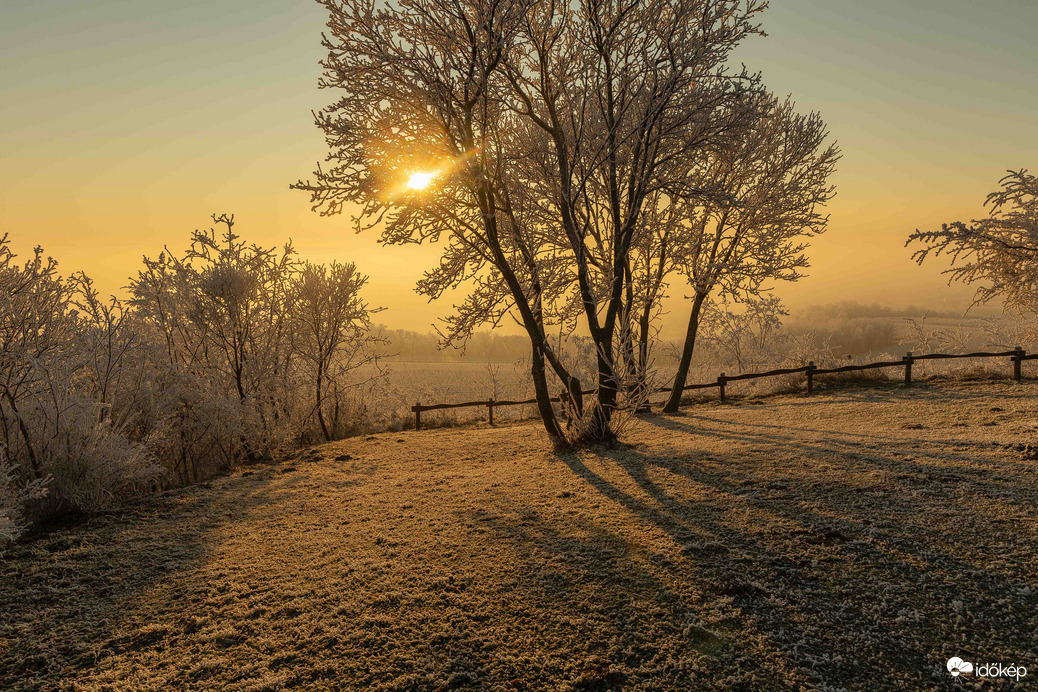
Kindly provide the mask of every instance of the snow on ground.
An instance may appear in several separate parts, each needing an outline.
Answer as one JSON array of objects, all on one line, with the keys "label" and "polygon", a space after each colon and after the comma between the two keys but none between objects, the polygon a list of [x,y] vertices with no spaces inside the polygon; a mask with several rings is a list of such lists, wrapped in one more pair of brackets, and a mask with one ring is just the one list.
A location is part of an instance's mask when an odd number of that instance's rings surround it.
[{"label": "snow on ground", "polygon": [[1036,464],[1022,445],[1038,442],[1038,384],[940,382],[902,389],[894,385],[699,405],[676,417],[648,416],[617,447],[554,456],[535,425],[382,434],[318,447],[281,464],[254,467],[201,486],[165,493],[129,509],[50,533],[0,562],[0,689],[409,690],[556,690],[971,689],[976,680],[953,681],[944,666],[949,658],[1025,665],[1038,680],[1038,544]]}]

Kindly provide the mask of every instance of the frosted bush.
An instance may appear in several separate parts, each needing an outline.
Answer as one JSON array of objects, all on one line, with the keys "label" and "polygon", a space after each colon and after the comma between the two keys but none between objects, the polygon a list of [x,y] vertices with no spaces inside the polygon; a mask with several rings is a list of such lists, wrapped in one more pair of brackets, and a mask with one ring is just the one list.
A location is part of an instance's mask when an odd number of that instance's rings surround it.
[{"label": "frosted bush", "polygon": [[16,468],[8,462],[4,455],[0,452],[0,555],[2,555],[7,545],[18,538],[26,527],[24,516],[26,506],[46,495],[45,479],[37,479],[25,484],[18,484]]},{"label": "frosted bush", "polygon": [[47,485],[57,499],[68,507],[87,512],[101,511],[117,499],[147,491],[166,474],[143,444],[130,441],[106,420],[98,421],[95,410],[87,407],[77,407],[65,412],[66,419],[56,438],[49,444],[41,465],[43,471],[49,478]]}]

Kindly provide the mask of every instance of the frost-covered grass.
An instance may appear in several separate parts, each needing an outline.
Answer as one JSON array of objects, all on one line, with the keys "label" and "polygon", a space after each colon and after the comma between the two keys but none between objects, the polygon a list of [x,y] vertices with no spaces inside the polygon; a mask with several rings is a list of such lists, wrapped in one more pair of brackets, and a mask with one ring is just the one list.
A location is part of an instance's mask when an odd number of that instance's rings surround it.
[{"label": "frost-covered grass", "polygon": [[1034,620],[1038,599],[1038,484],[1032,444],[1038,440],[1038,384],[947,382],[904,389],[893,384],[699,405],[676,417],[649,416],[633,428],[626,445],[558,456],[545,452],[546,441],[535,425],[389,433],[317,447],[279,465],[253,467],[207,484],[172,491],[17,547],[0,566],[0,689],[229,690],[319,689],[424,690],[603,690],[972,689],[976,681],[953,681],[943,666],[948,658],[1022,664],[1038,675]]}]

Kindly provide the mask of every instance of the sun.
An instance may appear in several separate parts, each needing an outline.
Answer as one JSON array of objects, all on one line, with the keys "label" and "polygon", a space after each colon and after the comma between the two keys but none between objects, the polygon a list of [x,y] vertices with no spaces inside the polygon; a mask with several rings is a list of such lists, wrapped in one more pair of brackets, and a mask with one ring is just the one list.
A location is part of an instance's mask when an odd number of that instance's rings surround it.
[{"label": "sun", "polygon": [[414,190],[422,190],[427,188],[436,175],[436,172],[415,172],[410,177],[407,184],[407,188]]}]

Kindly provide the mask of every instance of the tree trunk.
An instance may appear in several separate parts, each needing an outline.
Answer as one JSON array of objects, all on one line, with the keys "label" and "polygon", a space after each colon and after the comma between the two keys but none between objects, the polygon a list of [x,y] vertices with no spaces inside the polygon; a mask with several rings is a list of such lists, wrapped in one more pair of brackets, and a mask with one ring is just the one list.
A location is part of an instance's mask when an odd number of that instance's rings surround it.
[{"label": "tree trunk", "polygon": [[634,296],[634,290],[629,261],[625,267],[625,302],[621,312],[621,323],[620,338],[623,351],[625,387],[628,395],[634,395],[638,388],[638,369],[635,357],[635,341],[636,337],[634,324],[631,318],[635,309]]},{"label": "tree trunk", "polygon": [[618,394],[618,384],[615,371],[615,363],[612,358],[610,342],[599,342],[597,359],[598,369],[598,399],[586,435],[585,442],[608,442],[614,440],[616,436],[611,427],[611,419],[616,407]]},{"label": "tree trunk", "polygon": [[694,298],[681,358],[675,378],[670,396],[663,410],[666,413],[677,413],[683,393],[695,345],[702,305],[708,293],[701,293],[697,292]]},{"label": "tree trunk", "polygon": [[650,337],[652,302],[646,302],[639,317],[638,350],[636,368],[636,396],[642,403],[644,412],[650,410],[648,399],[652,392],[648,391],[649,385],[649,341]]},{"label": "tree trunk", "polygon": [[322,382],[324,374],[323,368],[319,365],[318,368],[316,383],[316,405],[317,415],[322,433],[327,443],[332,440],[324,415],[323,409]]},{"label": "tree trunk", "polygon": [[500,272],[514,299],[518,311],[531,341],[532,361],[531,369],[534,382],[537,405],[540,416],[553,445],[557,448],[564,447],[567,442],[551,404],[551,399],[545,374],[545,354],[546,340],[538,314],[530,303],[527,294],[505,256],[500,243],[496,212],[498,208],[492,189],[483,189],[480,194],[480,207],[484,216],[484,222],[494,263]]},{"label": "tree trunk", "polygon": [[538,410],[546,431],[554,447],[559,448],[564,447],[567,443],[565,435],[558,421],[551,403],[551,397],[545,375],[545,362],[543,352],[539,344],[534,343],[532,347],[532,361],[531,370],[533,379]]},{"label": "tree trunk", "polygon": [[42,479],[43,476],[39,462],[32,443],[31,437],[24,420],[19,412],[14,397],[7,388],[5,395],[17,422],[19,431],[23,439],[30,464],[30,468],[35,479]]}]

